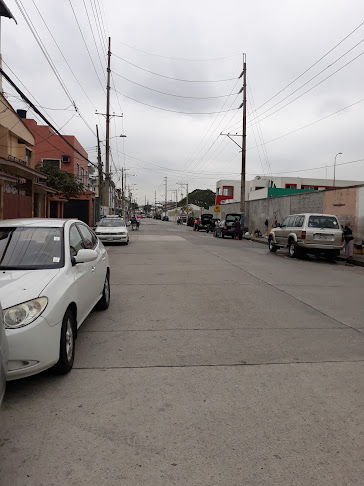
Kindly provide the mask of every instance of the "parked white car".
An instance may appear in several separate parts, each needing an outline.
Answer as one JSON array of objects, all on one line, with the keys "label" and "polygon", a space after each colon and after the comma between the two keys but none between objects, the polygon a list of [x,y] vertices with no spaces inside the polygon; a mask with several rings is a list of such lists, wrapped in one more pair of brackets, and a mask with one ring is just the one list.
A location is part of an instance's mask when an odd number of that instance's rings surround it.
[{"label": "parked white car", "polygon": [[8,345],[5,330],[3,318],[3,312],[0,304],[0,407],[3,400],[5,392],[6,386],[6,377],[8,366]]},{"label": "parked white car", "polygon": [[108,255],[103,245],[86,224],[78,220],[44,219],[31,219],[5,220],[0,222],[0,296],[4,311],[4,320],[9,347],[9,355],[7,381],[35,374],[53,366],[56,373],[65,374],[72,369],[75,353],[75,340],[77,336],[77,330],[95,306],[100,310],[107,309],[110,301],[109,268]]},{"label": "parked white car", "polygon": [[106,217],[101,220],[98,224],[95,231],[97,236],[102,242],[107,243],[123,243],[128,246],[129,240],[129,235],[127,227],[124,220],[122,218],[113,216],[115,217]]}]

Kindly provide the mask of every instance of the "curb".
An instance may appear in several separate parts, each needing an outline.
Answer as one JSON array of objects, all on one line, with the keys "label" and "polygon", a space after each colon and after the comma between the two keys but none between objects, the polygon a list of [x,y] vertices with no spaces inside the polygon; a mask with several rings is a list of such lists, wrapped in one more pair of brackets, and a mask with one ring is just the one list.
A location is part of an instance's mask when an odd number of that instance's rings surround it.
[{"label": "curb", "polygon": [[[243,236],[243,239],[253,241],[262,244],[268,244],[268,239],[263,238],[259,238],[247,236]],[[358,260],[355,259],[355,256],[351,262],[351,264],[354,266],[360,266],[364,267],[364,261]],[[345,262],[346,261],[345,257],[340,256],[336,258],[337,261],[341,261]]]}]

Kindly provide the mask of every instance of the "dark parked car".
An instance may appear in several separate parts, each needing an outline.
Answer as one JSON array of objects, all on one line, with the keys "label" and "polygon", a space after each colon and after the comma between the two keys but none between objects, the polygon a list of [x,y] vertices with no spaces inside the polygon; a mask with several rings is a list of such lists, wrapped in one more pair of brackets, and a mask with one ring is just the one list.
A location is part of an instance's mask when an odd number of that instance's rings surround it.
[{"label": "dark parked car", "polygon": [[[235,234],[235,226],[234,224],[237,218],[240,222],[241,216],[239,213],[231,213],[226,215],[225,220],[223,220],[215,227],[214,232],[214,236],[223,238],[227,236],[234,238]],[[243,229],[240,223],[239,239],[242,240],[243,233]]]},{"label": "dark parked car", "polygon": [[187,221],[187,226],[193,227],[194,225],[195,218],[192,216],[188,216]]},{"label": "dark parked car", "polygon": [[162,221],[169,221],[169,217],[167,216],[163,216],[162,219]]},{"label": "dark parked car", "polygon": [[202,214],[200,219],[199,220],[197,228],[197,231],[204,230],[208,233],[211,229],[211,222],[213,218],[213,215],[211,214]]},{"label": "dark parked car", "polygon": [[156,214],[154,217],[154,219],[161,220],[161,215],[160,214]]}]

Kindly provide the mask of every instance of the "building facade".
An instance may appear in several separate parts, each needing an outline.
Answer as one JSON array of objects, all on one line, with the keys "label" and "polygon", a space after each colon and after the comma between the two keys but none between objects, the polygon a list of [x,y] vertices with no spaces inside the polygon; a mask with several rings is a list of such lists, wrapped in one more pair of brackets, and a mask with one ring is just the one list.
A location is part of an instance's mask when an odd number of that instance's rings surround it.
[{"label": "building facade", "polygon": [[[293,194],[308,191],[315,191],[333,188],[333,179],[327,179],[289,177],[257,176],[252,180],[246,181],[245,196],[245,200],[247,201],[265,198],[273,196]],[[216,184],[216,204],[240,202],[241,186],[240,180],[219,180]],[[358,181],[338,180],[334,183],[336,188],[346,187],[355,185],[364,184],[364,181]],[[276,189],[282,191],[273,191]]]},{"label": "building facade", "polygon": [[[91,226],[95,226],[95,194],[89,190],[89,182],[88,155],[75,136],[71,135],[65,135],[64,137],[69,143],[69,145],[47,125],[38,125],[36,121],[32,119],[27,119],[25,110],[18,110],[18,114],[31,132],[34,137],[35,142],[33,150],[33,156],[36,166],[43,165],[48,165],[56,167],[73,174],[78,182],[82,183],[85,190],[85,194],[64,202],[62,217],[69,218],[78,218]],[[50,217],[60,217],[57,205],[57,201],[51,199],[50,206]]]}]

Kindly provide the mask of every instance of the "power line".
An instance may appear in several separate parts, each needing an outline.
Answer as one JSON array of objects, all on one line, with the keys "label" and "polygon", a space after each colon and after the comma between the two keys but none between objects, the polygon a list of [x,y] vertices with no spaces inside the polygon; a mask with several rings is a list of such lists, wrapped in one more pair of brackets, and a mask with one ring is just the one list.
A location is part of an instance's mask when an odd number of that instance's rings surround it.
[{"label": "power line", "polygon": [[77,149],[60,133],[58,129],[54,127],[51,123],[26,96],[15,84],[8,75],[7,75],[0,66],[0,72],[9,83],[18,93],[22,98],[33,110],[36,113],[47,123],[47,125],[51,127],[62,139],[68,145],[77,153],[90,164],[97,168],[98,166],[92,162],[86,157]]},{"label": "power line", "polygon": [[363,25],[364,25],[364,22],[360,24],[352,31],[347,35],[338,43],[319,59],[292,81],[272,97],[265,102],[256,109],[255,112],[259,110],[273,99],[276,97],[299,79],[316,65],[341,44]]},{"label": "power line", "polygon": [[134,64],[119,56],[115,54],[113,54],[115,57],[132,66],[149,73],[157,76],[177,81],[193,83],[215,83],[220,82],[231,81],[239,78],[233,78],[214,80],[193,80],[176,78],[160,74],[146,69]]},{"label": "power line", "polygon": [[69,3],[70,5],[75,19],[79,30],[81,35],[87,51],[94,69],[100,84],[105,94],[105,89],[102,83],[96,68],[90,52],[88,47],[84,36],[78,20],[74,9],[72,5],[71,0],[69,0]]},{"label": "power line", "polygon": [[173,110],[168,109],[149,104],[138,100],[134,98],[130,97],[123,93],[115,89],[114,89],[116,92],[129,99],[145,106],[146,106],[163,111],[182,114],[193,115],[207,115],[219,113],[228,112],[236,110],[240,108],[236,108],[223,111],[205,112],[189,112]]},{"label": "power line", "polygon": [[[192,96],[176,95],[178,94],[169,93],[151,88],[142,84],[138,83],[127,78],[118,73],[114,72],[113,72],[115,75],[124,79],[131,83],[149,90],[152,91],[169,96],[188,99],[199,99],[197,100],[213,99],[222,98],[231,96],[231,93],[229,96],[229,94],[214,96],[200,97]],[[236,94],[240,94],[238,93],[233,93]]]},{"label": "power line", "polygon": [[179,58],[162,55],[148,52],[127,44],[118,39],[116,39],[119,43],[133,50],[152,56],[176,61],[198,62],[204,62],[220,60],[228,59],[228,58],[240,56],[243,54],[241,53],[237,53],[226,56],[219,57],[213,58],[197,59]]},{"label": "power line", "polygon": [[343,69],[357,59],[364,54],[364,51],[358,55],[343,66],[335,71],[327,77],[322,80],[318,83],[300,95],[281,107],[261,119],[257,119],[259,120],[250,124],[248,128],[249,128],[253,125],[260,122],[276,113],[292,103],[298,99],[302,97],[310,91],[324,82]]}]

